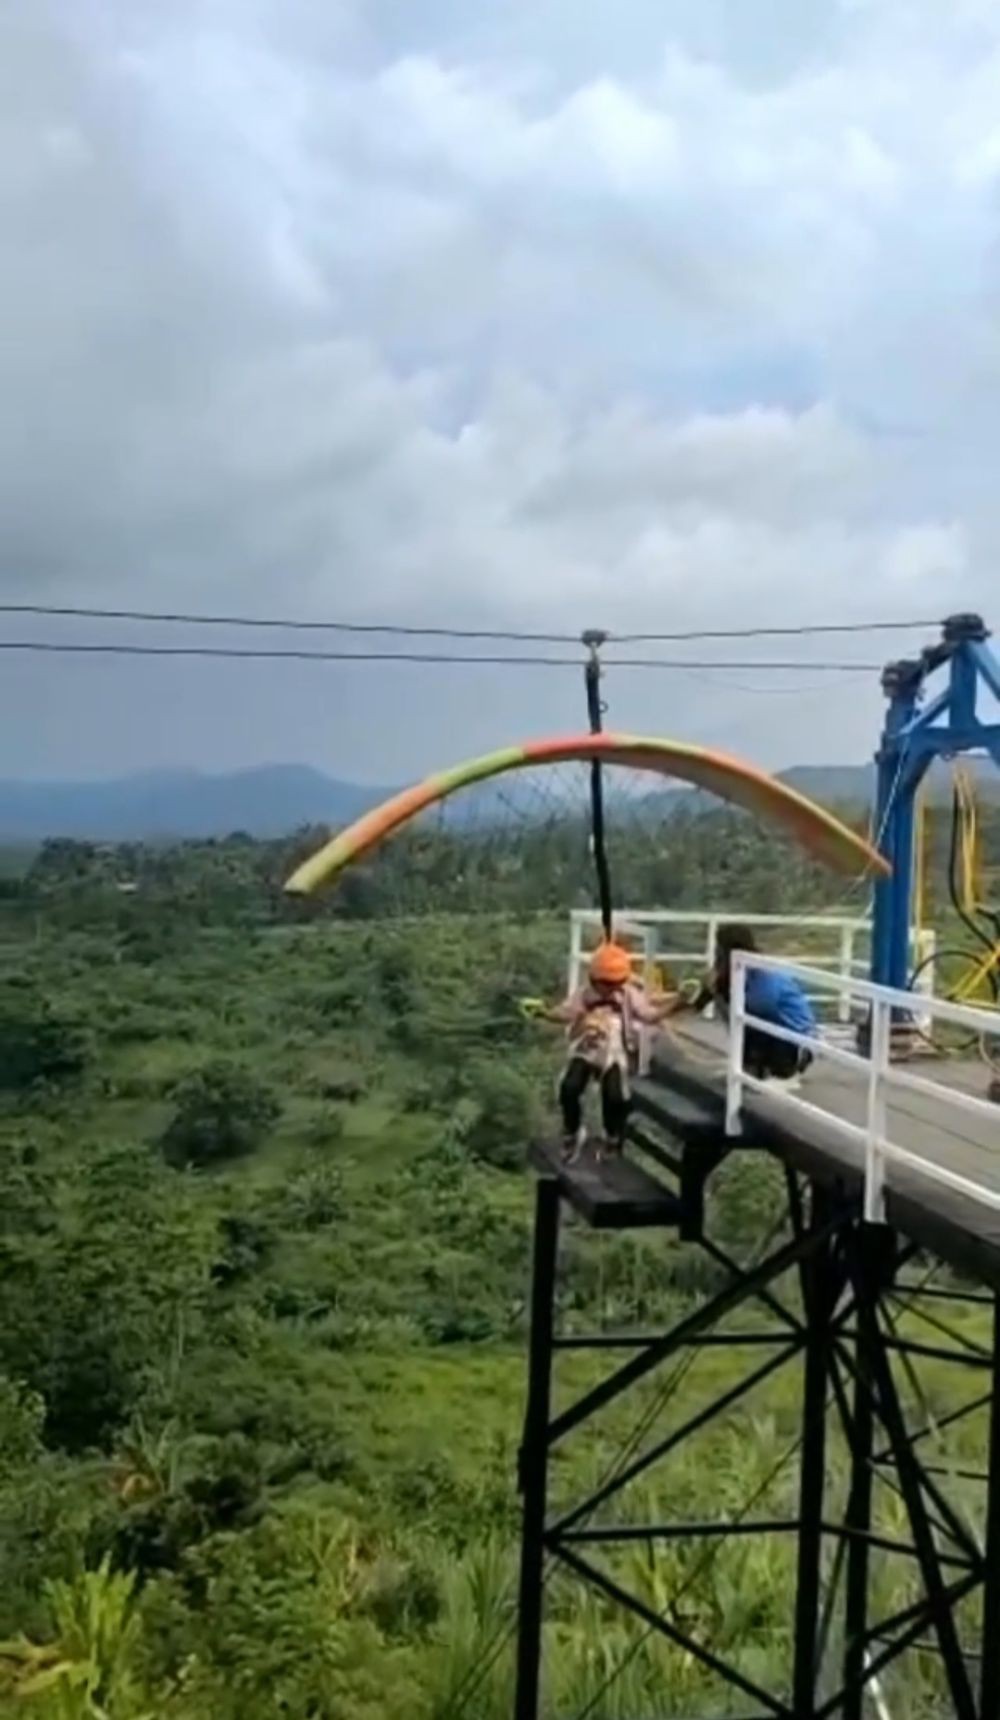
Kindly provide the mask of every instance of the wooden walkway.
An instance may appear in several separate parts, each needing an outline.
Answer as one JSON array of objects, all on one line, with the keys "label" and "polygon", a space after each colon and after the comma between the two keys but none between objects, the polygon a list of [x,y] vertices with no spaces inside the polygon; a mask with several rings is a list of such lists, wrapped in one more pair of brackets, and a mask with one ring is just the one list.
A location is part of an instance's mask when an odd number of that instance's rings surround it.
[{"label": "wooden walkway", "polygon": [[[837,1117],[863,1126],[866,1115],[866,1077],[864,1069],[848,1070],[819,1059],[804,1077],[799,1095],[831,1119],[806,1112],[775,1093],[745,1093],[743,1145],[768,1148],[810,1173],[850,1185],[860,1184],[864,1161],[864,1143],[847,1138],[834,1124]],[[1000,1104],[993,1115],[973,1113],[949,1102],[944,1090],[940,1097],[908,1092],[891,1093],[888,1103],[887,1135],[890,1142],[1000,1194]],[[1000,1212],[952,1191],[915,1168],[886,1165],[887,1215],[902,1231],[941,1250],[946,1231],[950,1257],[963,1252],[958,1239],[964,1235],[969,1241],[968,1269],[980,1277],[983,1271],[980,1244],[996,1254],[994,1269],[1000,1276]],[[638,1087],[639,1109],[669,1119],[672,1089],[699,1103],[720,1128],[724,1117],[725,1071],[725,1029],[721,1024],[695,1020],[661,1038],[649,1080]],[[902,1067],[941,1086],[987,1097],[992,1073],[982,1059],[919,1057]]]}]

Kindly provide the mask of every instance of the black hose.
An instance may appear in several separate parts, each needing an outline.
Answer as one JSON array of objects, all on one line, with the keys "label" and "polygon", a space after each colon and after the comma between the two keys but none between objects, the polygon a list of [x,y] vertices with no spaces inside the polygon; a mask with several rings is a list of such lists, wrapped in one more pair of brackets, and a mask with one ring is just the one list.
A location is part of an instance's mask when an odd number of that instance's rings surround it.
[{"label": "black hose", "polygon": [[[953,960],[971,963],[978,961],[975,952],[954,947],[941,947],[924,957],[911,972],[908,983],[908,989],[915,990],[919,980],[927,970],[946,960]],[[979,1035],[974,1032],[967,1033],[955,1047],[959,1052],[968,1051],[976,1045]],[[949,1001],[951,995],[945,991],[942,995]],[[928,1038],[930,1036],[922,1033],[922,1037]]]}]

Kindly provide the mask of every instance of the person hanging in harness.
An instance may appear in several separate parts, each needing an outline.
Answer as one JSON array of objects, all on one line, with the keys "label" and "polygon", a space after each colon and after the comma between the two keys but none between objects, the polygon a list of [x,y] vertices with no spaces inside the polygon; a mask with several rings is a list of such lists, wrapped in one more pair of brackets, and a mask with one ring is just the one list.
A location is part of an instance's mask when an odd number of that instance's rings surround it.
[{"label": "person hanging in harness", "polygon": [[[773,969],[750,968],[747,974],[745,1002],[747,1015],[806,1037],[815,1037],[817,1030],[815,1014],[807,994],[793,975]],[[763,1029],[747,1025],[744,1040],[744,1067],[749,1075],[781,1085],[786,1091],[795,1089],[814,1058],[809,1048],[781,1039]],[[739,923],[719,927],[714,970],[707,981],[692,995],[679,995],[668,1012],[674,1014],[686,1008],[701,1012],[714,1002],[724,1015],[728,1013],[733,955],[736,951],[756,952],[757,946],[752,929]]]},{"label": "person hanging in harness", "polygon": [[622,1151],[631,1104],[630,1075],[638,1058],[638,1026],[658,1024],[671,1010],[673,999],[654,1001],[632,979],[632,962],[627,950],[608,940],[597,949],[590,961],[588,983],[557,1005],[539,1009],[541,1019],[567,1027],[568,1057],[557,1089],[563,1125],[563,1157],[572,1160],[587,1140],[582,1115],[584,1093],[592,1080],[599,1081],[605,1146],[612,1152]]}]

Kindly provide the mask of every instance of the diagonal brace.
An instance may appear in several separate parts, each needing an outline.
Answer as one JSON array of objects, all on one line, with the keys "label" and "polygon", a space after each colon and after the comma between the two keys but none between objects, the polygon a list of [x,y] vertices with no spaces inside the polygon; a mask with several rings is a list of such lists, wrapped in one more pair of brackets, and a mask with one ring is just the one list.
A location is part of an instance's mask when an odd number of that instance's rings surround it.
[{"label": "diagonal brace", "polygon": [[647,1625],[649,1633],[659,1632],[727,1683],[743,1692],[782,1720],[794,1720],[794,1715],[787,1705],[759,1687],[722,1659],[679,1628],[663,1613],[656,1612],[638,1597],[631,1594],[611,1578],[565,1546],[555,1548],[557,1557],[584,1580],[601,1590],[607,1597],[637,1615]]},{"label": "diagonal brace", "polygon": [[600,1409],[610,1403],[691,1339],[715,1324],[743,1301],[755,1295],[796,1264],[821,1249],[838,1227],[836,1220],[804,1237],[792,1240],[738,1280],[724,1287],[713,1299],[696,1309],[670,1332],[650,1345],[647,1350],[633,1357],[550,1423],[548,1437],[551,1446]]}]

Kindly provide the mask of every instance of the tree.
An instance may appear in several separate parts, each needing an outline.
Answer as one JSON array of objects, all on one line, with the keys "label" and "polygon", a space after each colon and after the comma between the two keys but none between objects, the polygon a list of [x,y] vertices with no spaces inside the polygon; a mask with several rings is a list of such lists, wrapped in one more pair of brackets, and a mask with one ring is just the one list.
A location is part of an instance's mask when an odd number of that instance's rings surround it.
[{"label": "tree", "polygon": [[518,1070],[505,1063],[483,1063],[476,1065],[474,1084],[470,1082],[470,1096],[474,1096],[477,1109],[465,1135],[467,1145],[477,1157],[499,1169],[514,1170],[524,1168],[527,1143],[539,1125],[540,1111],[536,1089]]},{"label": "tree", "polygon": [[197,1167],[251,1153],[277,1121],[282,1107],[271,1088],[240,1065],[218,1060],[184,1077],[172,1091],[173,1114],[161,1140],[169,1161]]},{"label": "tree", "polygon": [[87,1037],[77,1022],[59,1012],[31,986],[14,983],[0,989],[0,1044],[3,1048],[0,1064],[0,1090],[23,1091],[40,1083],[68,1080],[80,1074],[88,1061]]},{"label": "tree", "polygon": [[77,1454],[103,1444],[130,1413],[140,1392],[183,1334],[196,1333],[218,1247],[216,1218],[191,1186],[179,1184],[153,1155],[131,1146],[93,1146],[83,1163],[19,1167],[10,1179],[0,1159],[0,1207],[11,1184],[20,1210],[28,1220],[33,1209],[50,1215],[44,1227],[32,1222],[0,1235],[0,1368],[40,1396],[45,1408],[44,1434],[48,1446]]}]

